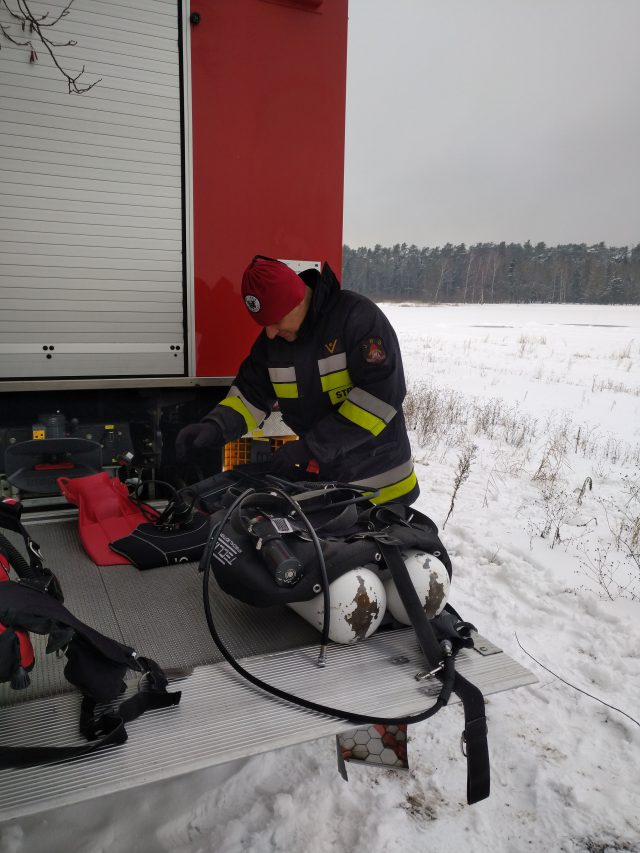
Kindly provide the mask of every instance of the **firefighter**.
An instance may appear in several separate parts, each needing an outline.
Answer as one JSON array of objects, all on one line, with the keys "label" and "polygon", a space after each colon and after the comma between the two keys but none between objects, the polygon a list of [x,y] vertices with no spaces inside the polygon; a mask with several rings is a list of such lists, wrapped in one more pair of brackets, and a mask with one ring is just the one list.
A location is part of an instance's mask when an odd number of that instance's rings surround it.
[{"label": "firefighter", "polygon": [[406,386],[397,335],[381,310],[369,298],[341,288],[329,265],[296,273],[283,262],[257,255],[243,274],[242,293],[247,310],[262,328],[226,397],[201,422],[183,427],[176,439],[177,461],[185,462],[193,452],[213,449],[257,429],[277,404],[286,425],[300,438],[286,443],[273,455],[272,472],[284,479],[334,481],[372,487],[379,492],[373,503],[393,501],[411,504],[419,494],[402,407]]}]

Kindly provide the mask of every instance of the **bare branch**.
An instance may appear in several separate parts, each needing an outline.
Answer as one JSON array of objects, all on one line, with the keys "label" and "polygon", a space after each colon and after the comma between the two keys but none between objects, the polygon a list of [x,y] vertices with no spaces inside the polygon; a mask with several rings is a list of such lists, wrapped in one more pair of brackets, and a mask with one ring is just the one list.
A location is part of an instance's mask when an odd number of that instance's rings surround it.
[{"label": "bare branch", "polygon": [[6,8],[10,15],[17,20],[21,22],[22,27],[23,31],[25,26],[25,21],[24,17],[17,13],[12,10],[8,5],[7,0],[2,0],[3,4]]},{"label": "bare branch", "polygon": [[[54,26],[64,17],[68,14],[70,8],[74,1],[75,0],[69,0],[69,2],[65,8],[61,11],[57,18],[54,19],[45,23],[45,19],[49,16],[49,12],[44,13],[41,17],[37,19],[40,26],[46,26],[50,27]],[[26,0],[18,0],[19,6],[21,1],[28,13],[28,16],[35,19],[35,17],[31,12],[27,3]]]},{"label": "bare branch", "polygon": [[6,30],[4,25],[0,24],[0,30],[6,39],[11,42],[15,45],[20,46],[27,46],[31,47],[31,41],[26,41],[22,42],[18,41]]},{"label": "bare branch", "polygon": [[[73,47],[77,45],[76,41],[71,39],[65,42],[56,42],[43,33],[42,28],[55,26],[61,19],[67,15],[74,0],[70,0],[55,19],[47,20],[49,12],[38,16],[33,13],[27,0],[15,0],[17,11],[9,6],[9,0],[1,0],[2,5],[13,19],[20,22],[21,29],[24,33],[28,25],[29,34],[35,34],[40,43],[48,52],[55,66],[66,80],[69,94],[82,94],[87,92],[100,82],[101,78],[88,85],[79,85],[78,81],[85,72],[84,65],[78,74],[73,76],[64,70],[57,58],[53,48],[68,47]],[[7,40],[15,45],[30,48],[29,63],[38,61],[37,51],[32,40],[19,41],[9,32],[6,26],[0,24],[0,31]]]}]

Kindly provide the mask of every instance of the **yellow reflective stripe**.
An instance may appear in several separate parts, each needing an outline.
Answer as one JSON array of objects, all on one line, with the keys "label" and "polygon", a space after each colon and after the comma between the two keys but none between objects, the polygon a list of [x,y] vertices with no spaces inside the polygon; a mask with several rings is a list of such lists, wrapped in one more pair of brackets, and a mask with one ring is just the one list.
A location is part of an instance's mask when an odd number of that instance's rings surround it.
[{"label": "yellow reflective stripe", "polygon": [[246,422],[248,432],[251,432],[257,428],[258,424],[246,405],[238,396],[228,396],[222,400],[219,405],[227,406],[240,414]]},{"label": "yellow reflective stripe", "polygon": [[267,416],[267,412],[251,404],[249,400],[244,396],[236,385],[232,385],[227,394],[227,398],[231,398],[238,397],[246,407],[250,415],[257,424],[261,424]]},{"label": "yellow reflective stripe", "polygon": [[414,470],[410,475],[397,483],[389,486],[380,488],[380,494],[376,497],[371,499],[371,503],[376,504],[389,502],[398,498],[412,491],[417,484],[417,478]]},{"label": "yellow reflective stripe", "polygon": [[338,388],[343,388],[347,386],[352,386],[352,381],[349,373],[347,369],[321,376],[322,391],[328,392]]},{"label": "yellow reflective stripe", "polygon": [[387,423],[391,421],[396,414],[396,409],[392,406],[359,387],[354,387],[349,395],[350,401],[355,404],[379,417]]},{"label": "yellow reflective stripe", "polygon": [[337,411],[343,416],[357,425],[377,436],[382,432],[387,425],[384,420],[357,406],[347,399],[340,407]]},{"label": "yellow reflective stripe", "polygon": [[290,383],[272,383],[275,393],[278,398],[299,398],[297,382],[292,382]]}]

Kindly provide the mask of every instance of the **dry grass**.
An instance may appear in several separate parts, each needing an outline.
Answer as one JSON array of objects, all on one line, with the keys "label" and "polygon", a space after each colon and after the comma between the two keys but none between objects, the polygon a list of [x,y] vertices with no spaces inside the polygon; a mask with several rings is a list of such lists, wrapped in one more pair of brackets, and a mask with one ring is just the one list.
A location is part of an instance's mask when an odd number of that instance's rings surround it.
[{"label": "dry grass", "polygon": [[[406,420],[426,458],[436,453],[444,462],[454,450],[458,455],[450,506],[445,523],[453,512],[460,488],[467,479],[478,452],[477,441],[481,438],[489,442],[495,463],[488,469],[483,505],[487,509],[490,501],[499,497],[507,478],[526,478],[536,487],[537,497],[526,507],[529,536],[545,539],[552,548],[561,545],[577,557],[580,572],[596,583],[606,597],[640,598],[640,473],[620,477],[619,470],[640,470],[640,444],[634,445],[610,435],[602,435],[597,428],[575,424],[568,416],[550,417],[542,421],[499,399],[479,400],[454,391],[424,384],[411,387],[405,401]],[[613,497],[606,499],[600,494],[593,494],[595,476],[608,486]],[[592,471],[575,483],[575,466],[583,468],[586,460]]]}]

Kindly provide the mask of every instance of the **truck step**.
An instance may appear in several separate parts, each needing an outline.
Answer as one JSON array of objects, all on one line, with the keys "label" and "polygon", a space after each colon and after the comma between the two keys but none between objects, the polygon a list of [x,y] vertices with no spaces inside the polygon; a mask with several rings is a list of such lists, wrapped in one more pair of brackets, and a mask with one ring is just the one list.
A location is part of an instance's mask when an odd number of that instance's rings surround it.
[{"label": "truck step", "polygon": [[[0,792],[0,814],[5,820],[72,804],[211,767],[223,765],[261,753],[340,733],[353,727],[340,720],[300,708],[270,696],[248,684],[224,662],[194,668],[191,674],[173,679],[170,688],[184,691],[180,706],[149,713],[128,725],[128,743],[54,765],[4,771],[4,783]],[[318,646],[314,644],[293,650],[244,658],[243,665],[259,677],[297,695],[352,711],[387,716],[416,713],[430,706],[440,689],[436,680],[419,681],[414,677],[425,667],[411,628],[380,633],[355,646],[329,646],[328,665],[323,669],[316,666]],[[79,695],[67,694],[37,699],[0,710],[1,743],[27,746],[82,743],[77,734]],[[457,659],[457,669],[487,695],[534,683],[536,679],[528,670],[480,636],[475,643],[488,651],[462,650]]]}]

